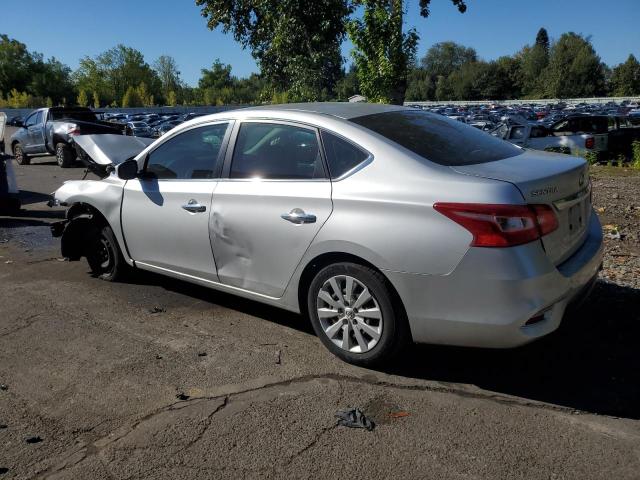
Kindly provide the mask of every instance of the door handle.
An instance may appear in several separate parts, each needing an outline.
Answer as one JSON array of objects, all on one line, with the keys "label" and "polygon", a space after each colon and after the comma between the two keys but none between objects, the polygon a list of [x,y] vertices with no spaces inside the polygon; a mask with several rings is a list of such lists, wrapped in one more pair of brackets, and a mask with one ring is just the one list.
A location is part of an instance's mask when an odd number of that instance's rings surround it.
[{"label": "door handle", "polygon": [[206,210],[206,206],[202,205],[199,204],[195,199],[191,199],[187,204],[183,205],[182,206],[183,209],[188,211],[192,213],[198,213],[205,212]]},{"label": "door handle", "polygon": [[288,213],[282,214],[281,218],[295,224],[316,223],[316,216],[312,214],[306,214],[303,209],[298,208],[294,208]]}]

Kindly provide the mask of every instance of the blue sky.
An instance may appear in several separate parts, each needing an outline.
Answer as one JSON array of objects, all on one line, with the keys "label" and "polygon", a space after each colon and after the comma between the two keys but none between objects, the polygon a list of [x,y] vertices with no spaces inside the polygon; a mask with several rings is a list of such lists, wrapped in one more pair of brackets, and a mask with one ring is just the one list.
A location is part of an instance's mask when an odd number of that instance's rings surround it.
[{"label": "blue sky", "polygon": [[[209,66],[216,57],[233,66],[233,75],[244,76],[258,70],[249,52],[244,51],[231,35],[209,30],[193,0],[66,0],[62,2],[49,0],[6,0],[9,4],[3,8],[0,18],[0,31],[27,44],[28,48],[42,53],[47,57],[54,56],[75,69],[81,56],[94,56],[119,43],[139,49],[149,63],[162,54],[169,54],[177,60],[184,80],[193,85],[197,83],[201,68]],[[406,26],[416,27],[420,35],[419,56],[423,55],[432,43],[450,40],[475,48],[481,57],[488,60],[516,52],[526,43],[532,43],[539,28],[544,25],[553,40],[568,30],[590,36],[597,52],[608,65],[623,62],[631,52],[640,59],[640,0],[467,0],[468,11],[460,15],[449,0],[432,0],[431,16],[425,20],[418,15],[418,0],[408,0]],[[350,44],[344,43],[344,55],[349,56]]]}]

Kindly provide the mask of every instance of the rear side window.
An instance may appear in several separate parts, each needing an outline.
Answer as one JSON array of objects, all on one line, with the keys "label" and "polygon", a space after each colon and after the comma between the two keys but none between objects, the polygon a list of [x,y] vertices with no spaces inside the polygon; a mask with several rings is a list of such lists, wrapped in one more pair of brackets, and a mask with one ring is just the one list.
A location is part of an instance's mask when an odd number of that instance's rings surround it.
[{"label": "rear side window", "polygon": [[322,178],[326,178],[317,138],[316,131],[312,129],[283,124],[246,122],[242,124],[238,136],[234,150],[229,177],[243,179],[250,178],[310,180]]},{"label": "rear side window", "polygon": [[410,109],[376,114],[353,118],[351,121],[375,132],[404,147],[431,162],[447,166],[454,166],[484,163],[511,157],[521,154],[523,150],[511,144],[465,124],[436,114]]},{"label": "rear side window", "polygon": [[321,134],[331,178],[335,179],[340,177],[366,160],[370,155],[349,142],[344,140],[337,136],[322,130]]}]

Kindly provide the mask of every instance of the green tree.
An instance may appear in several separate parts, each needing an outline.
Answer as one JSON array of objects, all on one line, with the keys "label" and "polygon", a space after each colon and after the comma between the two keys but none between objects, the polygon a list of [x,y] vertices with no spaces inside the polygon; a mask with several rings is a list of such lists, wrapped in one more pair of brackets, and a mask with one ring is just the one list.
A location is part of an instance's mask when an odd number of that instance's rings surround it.
[{"label": "green tree", "polygon": [[403,33],[403,0],[382,1],[378,0],[363,0],[364,12],[362,19],[356,19],[349,22],[347,26],[349,36],[355,47],[352,54],[356,63],[361,92],[372,102],[403,104],[406,92],[407,78],[410,66],[414,64],[418,38],[415,28]]},{"label": "green tree", "polygon": [[88,98],[86,93],[84,89],[80,89],[77,99],[77,104],[82,107],[87,107],[88,105]]},{"label": "green tree", "polygon": [[165,99],[168,99],[169,92],[173,91],[174,93],[180,89],[182,84],[180,77],[180,71],[178,70],[177,63],[174,58],[168,55],[161,55],[154,63],[153,67],[160,81],[162,88],[162,93]]},{"label": "green tree", "polygon": [[210,69],[201,69],[201,77],[198,83],[199,88],[204,89],[210,89],[210,88],[218,90],[232,85],[233,81],[231,74],[232,66],[223,63],[217,58]]},{"label": "green tree", "polygon": [[95,109],[99,109],[100,107],[100,98],[98,92],[94,91],[92,96],[93,100],[93,106]]},{"label": "green tree", "polygon": [[87,91],[95,91],[110,104],[115,99],[122,99],[129,88],[145,83],[150,95],[161,97],[162,93],[161,81],[156,72],[145,62],[143,54],[137,50],[120,44],[100,54],[94,58],[85,57],[80,62],[79,69],[74,73],[79,88],[83,88]]},{"label": "green tree", "polygon": [[546,51],[548,56],[550,44],[548,33],[547,30],[543,27],[541,27],[538,32],[536,36],[535,45],[539,46],[544,50]]},{"label": "green tree", "polygon": [[631,96],[640,95],[640,64],[634,55],[630,54],[626,61],[614,67],[611,73],[611,77],[610,81],[612,94],[615,96]]},{"label": "green tree", "polygon": [[355,65],[351,65],[348,71],[344,72],[336,84],[335,95],[338,100],[345,101],[349,99],[352,96],[360,93],[360,88],[356,69]]},{"label": "green tree", "polygon": [[427,52],[421,60],[421,65],[427,72],[431,78],[436,79],[440,76],[447,77],[467,63],[474,62],[478,60],[476,51],[472,48],[448,41],[434,44]]},{"label": "green tree", "polygon": [[410,101],[416,101],[433,100],[435,97],[435,84],[426,70],[418,67],[415,67],[410,70],[408,77],[408,82],[406,94],[406,99]]},{"label": "green tree", "polygon": [[172,90],[170,90],[166,98],[167,98],[167,105],[171,106],[175,106],[178,104],[176,92]]},{"label": "green tree", "polygon": [[568,32],[562,35],[557,42],[552,45],[550,52],[549,63],[542,76],[543,94],[548,98],[569,98],[599,96],[605,93],[605,73],[600,58],[596,53],[589,39],[572,32]]},{"label": "green tree", "polygon": [[138,89],[134,88],[133,86],[129,86],[124,95],[122,99],[122,107],[126,108],[129,107],[139,107],[143,106],[143,102],[138,93]]},{"label": "green tree", "polygon": [[14,39],[9,38],[6,34],[0,34],[0,91],[10,92],[12,88],[18,91],[25,91],[29,82],[30,76],[30,71],[33,65],[33,58],[27,49],[26,45]]},{"label": "green tree", "polygon": [[321,97],[323,91],[332,91],[340,74],[342,58],[340,52],[340,45],[345,35],[345,19],[352,10],[347,0],[325,0],[321,2],[309,2],[305,0],[195,0],[210,29],[221,27],[224,32],[231,32],[244,48],[249,48],[257,62],[264,77],[271,85],[271,91],[283,91],[290,90],[300,97]]}]

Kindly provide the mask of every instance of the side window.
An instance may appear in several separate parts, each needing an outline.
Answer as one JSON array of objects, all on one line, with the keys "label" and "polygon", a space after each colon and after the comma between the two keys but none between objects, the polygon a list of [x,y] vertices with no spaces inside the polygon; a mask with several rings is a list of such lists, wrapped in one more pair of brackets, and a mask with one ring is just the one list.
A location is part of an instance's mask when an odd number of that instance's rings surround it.
[{"label": "side window", "polygon": [[316,131],[312,129],[281,124],[245,122],[241,125],[234,151],[231,165],[230,178],[297,179],[307,180],[325,178],[325,174],[317,138]]},{"label": "side window", "polygon": [[217,176],[218,159],[222,143],[228,124],[224,123],[193,128],[170,139],[151,152],[147,160],[146,171],[147,175],[160,179],[211,179]]},{"label": "side window", "polygon": [[24,125],[25,127],[29,127],[34,125],[37,123],[37,119],[39,114],[39,112],[35,112],[32,114],[25,120]]},{"label": "side window", "polygon": [[321,134],[331,178],[333,179],[338,178],[367,159],[369,155],[354,145],[342,139],[335,135],[322,130]]}]

